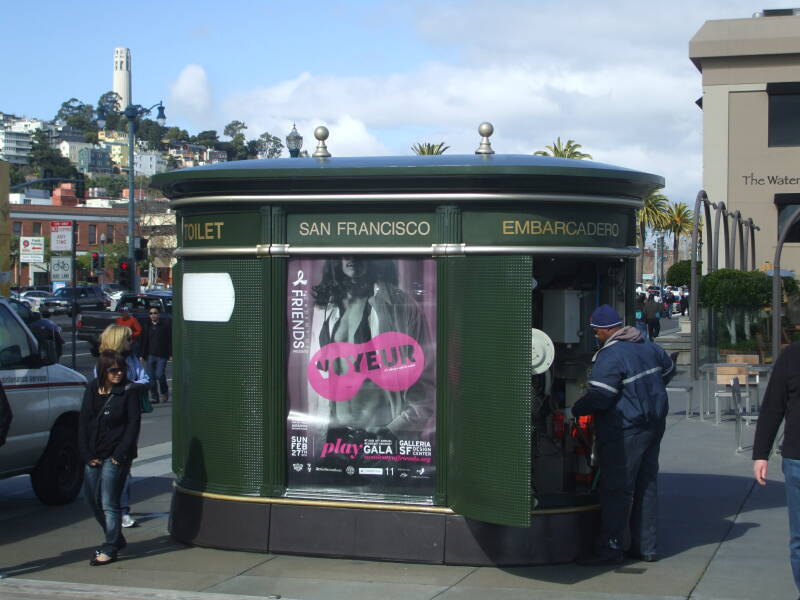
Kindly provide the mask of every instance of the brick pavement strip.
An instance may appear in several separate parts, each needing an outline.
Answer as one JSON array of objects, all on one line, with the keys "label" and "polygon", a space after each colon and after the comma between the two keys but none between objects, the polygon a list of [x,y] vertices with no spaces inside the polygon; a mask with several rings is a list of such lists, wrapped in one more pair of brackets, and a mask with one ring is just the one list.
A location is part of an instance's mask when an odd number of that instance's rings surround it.
[{"label": "brick pavement strip", "polygon": [[0,581],[0,597],[4,600],[106,600],[110,598],[117,600],[264,600],[271,599],[292,600],[278,595],[256,596],[169,590],[112,586],[11,578]]}]

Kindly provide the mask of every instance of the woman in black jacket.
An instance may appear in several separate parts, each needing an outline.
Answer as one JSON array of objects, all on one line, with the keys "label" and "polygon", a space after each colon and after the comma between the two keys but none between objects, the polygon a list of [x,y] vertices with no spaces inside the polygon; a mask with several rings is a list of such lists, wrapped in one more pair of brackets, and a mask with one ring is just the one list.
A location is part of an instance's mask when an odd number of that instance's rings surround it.
[{"label": "woman in black jacket", "polygon": [[82,459],[85,463],[84,494],[105,534],[105,540],[90,562],[91,566],[106,565],[116,560],[118,551],[126,545],[121,529],[120,497],[123,485],[137,451],[136,447],[139,433],[141,414],[138,390],[127,381],[125,359],[117,352],[106,350],[99,355],[96,371],[98,376],[88,384],[84,397],[79,422],[79,449]]}]

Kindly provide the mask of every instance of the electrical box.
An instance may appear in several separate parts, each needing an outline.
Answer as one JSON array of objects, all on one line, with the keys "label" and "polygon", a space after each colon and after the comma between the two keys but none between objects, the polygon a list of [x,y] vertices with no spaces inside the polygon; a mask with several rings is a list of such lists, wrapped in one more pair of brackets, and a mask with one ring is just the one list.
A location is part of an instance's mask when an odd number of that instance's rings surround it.
[{"label": "electrical box", "polygon": [[560,290],[542,290],[542,297],[543,301],[542,310],[543,321],[542,328],[555,343],[575,344],[581,341],[580,333],[582,329],[580,320],[581,312],[581,301],[582,292],[578,290]]}]

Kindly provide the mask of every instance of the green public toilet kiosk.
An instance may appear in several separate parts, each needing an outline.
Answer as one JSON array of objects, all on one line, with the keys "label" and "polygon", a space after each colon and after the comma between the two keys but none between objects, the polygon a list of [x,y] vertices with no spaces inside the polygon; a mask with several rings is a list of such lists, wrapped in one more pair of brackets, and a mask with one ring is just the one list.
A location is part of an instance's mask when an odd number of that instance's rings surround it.
[{"label": "green public toilet kiosk", "polygon": [[663,185],[662,177],[598,163],[529,155],[497,155],[485,137],[476,155],[269,159],[224,163],[163,173],[153,179],[170,199],[177,218],[178,246],[174,277],[173,466],[176,476],[169,531],[179,541],[218,548],[436,563],[484,565],[543,564],[572,561],[590,545],[599,520],[591,422],[574,421],[568,408],[583,394],[596,343],[587,321],[595,305],[608,302],[631,321],[634,290],[635,214],[645,196]]}]

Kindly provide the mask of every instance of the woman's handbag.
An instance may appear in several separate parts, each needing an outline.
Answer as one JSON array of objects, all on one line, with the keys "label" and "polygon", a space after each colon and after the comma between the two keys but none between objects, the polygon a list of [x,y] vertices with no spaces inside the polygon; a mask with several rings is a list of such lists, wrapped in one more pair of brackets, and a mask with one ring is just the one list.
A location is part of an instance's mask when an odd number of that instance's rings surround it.
[{"label": "woman's handbag", "polygon": [[140,397],[141,409],[142,413],[149,413],[153,412],[154,408],[151,403],[149,399],[149,395],[148,391],[140,392]]}]

